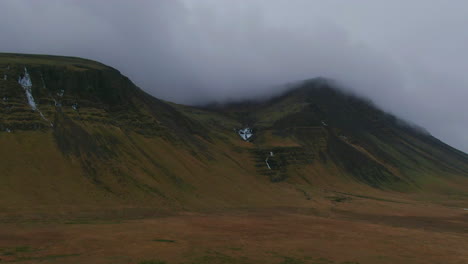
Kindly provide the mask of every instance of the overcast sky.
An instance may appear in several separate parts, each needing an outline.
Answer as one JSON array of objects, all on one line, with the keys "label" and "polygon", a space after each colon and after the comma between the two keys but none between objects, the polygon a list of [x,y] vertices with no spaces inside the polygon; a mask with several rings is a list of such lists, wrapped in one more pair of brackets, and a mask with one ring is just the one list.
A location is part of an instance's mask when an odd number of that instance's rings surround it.
[{"label": "overcast sky", "polygon": [[354,91],[367,96],[382,108],[428,129],[433,135],[458,148],[468,152],[468,51],[468,1],[462,0],[256,0],[174,0],[134,1],[120,0],[106,1],[84,0],[2,0],[0,11],[0,52],[40,53],[86,57],[111,65],[129,77],[139,86],[156,97],[181,103],[201,103],[215,100],[240,99],[269,94],[275,85],[320,76],[336,79]]}]

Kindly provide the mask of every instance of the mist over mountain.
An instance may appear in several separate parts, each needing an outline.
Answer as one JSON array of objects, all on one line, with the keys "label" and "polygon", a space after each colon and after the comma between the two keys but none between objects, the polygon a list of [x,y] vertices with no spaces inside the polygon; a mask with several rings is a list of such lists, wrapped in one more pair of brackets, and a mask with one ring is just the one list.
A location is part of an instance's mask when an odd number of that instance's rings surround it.
[{"label": "mist over mountain", "polygon": [[468,80],[464,72],[468,65],[468,56],[460,52],[468,43],[465,27],[468,19],[466,1],[380,1],[360,0],[351,2],[335,1],[248,1],[210,0],[198,1],[180,0],[140,1],[136,4],[128,1],[114,1],[110,4],[102,1],[56,1],[42,2],[23,0],[2,1],[0,15],[1,51],[8,52],[54,54],[92,58],[118,68],[144,90],[160,98],[180,103],[199,104],[215,101],[237,100],[268,96],[280,91],[277,85],[320,76],[336,80],[348,89],[371,99],[382,108],[428,129],[432,134],[461,149],[468,150],[466,105],[463,101],[468,95]]},{"label": "mist over mountain", "polygon": [[153,264],[386,264],[468,263],[468,114],[468,74],[468,54],[464,52],[468,44],[468,0],[399,0],[100,0],[1,0],[0,13],[0,263]]}]

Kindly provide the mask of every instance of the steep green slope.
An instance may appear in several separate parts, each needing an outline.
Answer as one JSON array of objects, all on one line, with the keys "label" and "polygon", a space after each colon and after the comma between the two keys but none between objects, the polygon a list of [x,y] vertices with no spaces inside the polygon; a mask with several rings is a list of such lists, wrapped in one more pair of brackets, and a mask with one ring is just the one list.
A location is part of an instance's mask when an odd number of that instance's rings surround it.
[{"label": "steep green slope", "polygon": [[[208,127],[198,120],[187,117],[169,104],[148,95],[135,86],[116,70],[88,60],[49,56],[2,54],[0,58],[1,74],[8,77],[0,81],[1,110],[0,115],[0,156],[2,160],[2,173],[0,180],[1,208],[12,210],[34,207],[126,205],[168,208],[211,208],[223,206],[241,206],[245,204],[267,204],[278,199],[269,196],[279,187],[263,185],[264,179],[256,179],[254,166],[250,166],[248,154],[239,154],[232,144],[243,144],[232,130],[225,135],[211,133]],[[24,88],[19,82],[25,78],[31,81],[31,87]],[[31,105],[26,88],[30,89],[30,93],[35,103]]]},{"label": "steep green slope", "polygon": [[[452,148],[432,137],[406,125],[394,117],[379,110],[366,101],[336,90],[321,79],[304,82],[288,92],[269,101],[204,108],[189,107],[161,101],[145,93],[115,69],[96,62],[77,58],[36,55],[0,54],[0,163],[2,172],[0,176],[0,208],[9,213],[19,209],[42,210],[61,208],[95,208],[140,207],[172,209],[209,209],[225,207],[290,206],[307,206],[325,196],[328,190],[344,192],[376,192],[392,194],[435,193],[463,196],[466,191],[460,183],[466,182],[468,171],[467,155]],[[253,136],[246,141],[239,136],[239,130],[252,127]]]},{"label": "steep green slope", "polygon": [[[246,104],[231,104],[214,108],[213,111],[223,112],[253,129],[255,136],[250,140],[263,155],[273,150],[284,152],[300,153],[304,160],[318,159],[321,164],[331,162],[347,174],[351,175],[358,181],[377,188],[400,190],[411,190],[422,189],[429,184],[460,176],[464,179],[468,174],[468,155],[457,150],[441,142],[426,132],[407,123],[390,114],[383,112],[368,101],[335,88],[324,79],[315,79],[299,83],[282,95],[266,101]],[[289,163],[283,160],[290,158],[288,153],[277,158],[283,166],[278,166],[278,173],[274,174],[272,180],[284,179],[290,175],[286,171]],[[291,146],[284,146],[287,142]],[[292,158],[297,161],[297,157]]]}]

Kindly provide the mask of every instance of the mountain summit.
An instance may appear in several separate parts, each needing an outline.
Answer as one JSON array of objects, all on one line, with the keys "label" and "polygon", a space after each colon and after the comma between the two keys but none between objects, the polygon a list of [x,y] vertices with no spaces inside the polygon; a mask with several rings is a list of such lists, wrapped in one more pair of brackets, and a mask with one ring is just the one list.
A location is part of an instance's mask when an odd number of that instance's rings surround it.
[{"label": "mountain summit", "polygon": [[231,104],[213,107],[192,107],[162,101],[147,94],[114,69],[94,61],[77,58],[39,55],[0,54],[0,156],[3,165],[0,186],[2,208],[33,208],[45,204],[53,209],[57,206],[109,207],[125,205],[138,207],[149,206],[169,209],[208,209],[226,207],[283,206],[304,205],[328,199],[330,193],[357,195],[368,193],[383,195],[400,195],[406,197],[422,195],[456,195],[462,192],[460,185],[468,180],[468,156],[418,129],[379,109],[368,101],[337,89],[321,78],[298,83],[285,93],[267,101]]}]

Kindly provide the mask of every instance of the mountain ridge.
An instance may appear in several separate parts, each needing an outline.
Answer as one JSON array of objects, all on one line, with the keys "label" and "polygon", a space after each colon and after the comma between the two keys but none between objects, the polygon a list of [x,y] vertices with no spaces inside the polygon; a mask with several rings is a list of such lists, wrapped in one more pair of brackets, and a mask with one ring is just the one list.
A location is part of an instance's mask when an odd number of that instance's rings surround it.
[{"label": "mountain ridge", "polygon": [[[403,123],[393,115],[384,112],[365,100],[338,90],[322,79],[308,80],[281,95],[258,104],[195,107],[166,102],[144,92],[118,71],[97,62],[77,58],[41,55],[22,55],[1,53],[0,58],[0,74],[7,77],[0,81],[1,110],[0,115],[0,142],[4,146],[0,152],[0,159],[4,160],[4,174],[0,179],[0,192],[6,199],[0,203],[5,208],[35,208],[42,203],[51,206],[87,206],[108,207],[129,206],[174,209],[202,209],[231,207],[308,206],[312,203],[327,201],[327,190],[349,193],[359,192],[398,197],[435,197],[450,195],[463,199],[465,189],[459,184],[468,180],[468,156],[433,137]],[[33,85],[22,86],[18,81],[26,76],[26,71]],[[35,110],[27,100],[28,88],[37,105]],[[241,137],[240,132],[249,130],[253,135]]]}]

